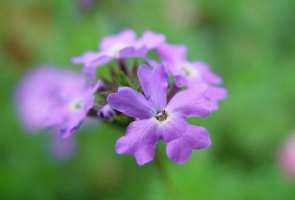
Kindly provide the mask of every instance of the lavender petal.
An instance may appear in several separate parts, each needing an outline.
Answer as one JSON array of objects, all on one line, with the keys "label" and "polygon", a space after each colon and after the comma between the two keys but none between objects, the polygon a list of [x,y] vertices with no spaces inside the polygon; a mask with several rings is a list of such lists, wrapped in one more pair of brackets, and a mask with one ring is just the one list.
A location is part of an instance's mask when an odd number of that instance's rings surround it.
[{"label": "lavender petal", "polygon": [[164,67],[161,65],[155,66],[153,70],[152,70],[146,65],[141,65],[138,70],[138,77],[140,81],[141,85],[142,88],[146,97],[153,105],[157,111],[160,111],[164,109],[166,105],[167,97],[166,92],[168,85],[167,77],[165,71]]},{"label": "lavender petal", "polygon": [[100,50],[102,50],[102,51],[110,49],[110,48],[119,44],[129,44],[133,42],[136,38],[136,34],[133,30],[127,29],[125,30],[124,30],[118,34],[104,37],[101,42],[99,46]]},{"label": "lavender petal", "polygon": [[172,98],[169,102],[166,108],[169,111],[174,115],[185,118],[188,117],[199,116],[204,117],[209,115],[211,111],[213,106],[211,101],[207,98],[204,96],[207,89],[207,85],[202,83],[198,83],[193,87],[189,89],[179,92],[174,96]]},{"label": "lavender petal", "polygon": [[159,135],[157,134],[158,128],[157,124],[152,120],[140,120],[132,122],[129,126],[128,125],[126,136],[124,136],[118,139],[115,146],[117,154],[132,154],[134,155],[136,160],[139,165],[142,165],[153,160],[155,152],[156,145],[160,139]]},{"label": "lavender petal", "polygon": [[127,87],[123,87],[119,88],[118,93],[115,93],[108,96],[107,101],[110,106],[114,109],[119,111],[131,117],[133,117],[141,119],[147,119],[151,117],[155,112],[155,111],[151,105],[142,94],[135,90],[131,88]]},{"label": "lavender petal", "polygon": [[198,149],[207,148],[211,145],[211,141],[207,131],[205,128],[191,125],[187,124],[187,130],[183,135],[183,136],[179,138],[168,143],[167,142],[166,148],[166,152],[169,158],[173,161],[179,164],[182,164],[186,162],[189,158],[193,149]]}]

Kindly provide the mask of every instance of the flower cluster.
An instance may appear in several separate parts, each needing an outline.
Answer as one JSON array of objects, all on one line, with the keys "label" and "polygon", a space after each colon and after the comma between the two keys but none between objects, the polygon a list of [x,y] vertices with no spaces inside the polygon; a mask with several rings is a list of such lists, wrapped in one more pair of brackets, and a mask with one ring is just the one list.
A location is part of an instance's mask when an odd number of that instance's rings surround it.
[{"label": "flower cluster", "polygon": [[[75,72],[47,67],[42,67],[29,72],[21,82],[16,94],[16,98],[21,118],[25,125],[32,130],[52,127],[60,132],[62,137],[68,137],[76,131],[86,117],[94,117],[101,121],[105,121],[121,126],[127,126],[126,135],[119,138],[116,143],[115,148],[118,154],[132,154],[140,166],[154,159],[156,146],[159,141],[163,141],[166,145],[167,156],[173,161],[180,164],[185,163],[190,156],[193,149],[200,149],[210,147],[211,141],[208,133],[205,128],[186,123],[186,118],[193,117],[205,117],[218,109],[218,101],[226,98],[226,90],[219,86],[223,80],[211,71],[209,65],[201,61],[190,62],[186,60],[186,47],[182,45],[168,44],[163,34],[158,34],[146,30],[141,37],[137,38],[134,31],[127,29],[116,35],[107,36],[100,42],[98,51],[88,51],[83,54],[72,59],[73,64],[83,64],[83,71],[86,77]],[[97,74],[97,68],[103,66],[109,66],[110,78],[106,78],[103,74]],[[153,51],[158,54],[159,60],[155,61],[147,52]]]}]

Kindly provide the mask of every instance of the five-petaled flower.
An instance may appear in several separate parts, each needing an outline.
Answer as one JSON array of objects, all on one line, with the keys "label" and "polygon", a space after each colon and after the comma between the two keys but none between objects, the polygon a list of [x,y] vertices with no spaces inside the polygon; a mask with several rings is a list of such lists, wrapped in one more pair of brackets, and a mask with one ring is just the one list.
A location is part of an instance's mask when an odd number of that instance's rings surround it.
[{"label": "five-petaled flower", "polygon": [[89,109],[93,106],[94,98],[94,93],[100,82],[99,82],[93,87],[89,86],[85,77],[75,71],[57,68],[50,66],[44,66],[33,70],[32,70],[26,74],[20,83],[17,89],[15,99],[17,103],[20,116],[25,126],[32,131],[37,131],[41,129],[53,127],[59,131],[62,137],[67,137],[77,130],[81,123],[85,118]]},{"label": "five-petaled flower", "polygon": [[175,77],[175,84],[179,87],[187,86],[190,87],[194,87],[196,82],[202,82],[207,84],[208,88],[205,96],[209,98],[213,103],[213,110],[218,110],[218,101],[225,99],[227,95],[227,91],[224,88],[217,86],[222,83],[222,78],[212,72],[209,65],[205,62],[199,61],[190,62],[186,60],[187,49],[185,45],[177,45],[165,43],[157,47],[157,51],[161,59],[165,64],[167,72]]},{"label": "five-petaled flower", "polygon": [[142,165],[153,160],[157,143],[162,139],[166,144],[166,152],[169,158],[173,161],[180,164],[185,163],[190,156],[193,149],[207,148],[212,144],[206,128],[191,125],[186,122],[185,118],[196,116],[205,117],[209,115],[212,109],[212,102],[203,96],[207,89],[206,84],[198,83],[193,87],[179,92],[167,103],[167,96],[168,80],[163,65],[155,66],[153,70],[146,65],[141,65],[137,73],[144,95],[134,89],[127,87],[120,87],[117,93],[112,94],[108,96],[107,101],[111,107],[127,115],[139,119],[129,124],[126,135],[118,139],[116,143],[116,151],[120,154],[133,154],[138,164]]},{"label": "five-petaled flower", "polygon": [[92,51],[86,51],[83,55],[73,58],[72,62],[76,64],[84,64],[83,72],[89,76],[90,80],[94,81],[95,77],[95,69],[99,66],[103,65],[114,59],[118,60],[122,58],[133,57],[145,57],[146,53],[150,50],[155,48],[161,44],[165,41],[165,36],[162,34],[157,34],[151,31],[145,31],[142,36],[138,39],[136,39],[136,34],[133,30],[127,29],[120,33],[115,35],[108,36],[103,38],[99,46],[100,51],[96,52]]}]

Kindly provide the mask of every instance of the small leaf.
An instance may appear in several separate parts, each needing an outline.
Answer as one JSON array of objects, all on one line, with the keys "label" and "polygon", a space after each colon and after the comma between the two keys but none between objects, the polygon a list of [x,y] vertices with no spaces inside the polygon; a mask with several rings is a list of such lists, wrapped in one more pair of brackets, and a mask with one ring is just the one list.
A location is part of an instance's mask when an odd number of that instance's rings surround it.
[{"label": "small leaf", "polygon": [[124,74],[128,76],[129,66],[126,60],[127,59],[122,58],[117,61],[118,63],[118,67],[119,71],[123,71]]},{"label": "small leaf", "polygon": [[113,81],[113,82],[118,84],[118,71],[116,70],[112,67],[111,66],[110,71],[111,77]]},{"label": "small leaf", "polygon": [[110,90],[114,92],[116,92],[118,87],[118,84],[114,83],[110,81],[104,77],[103,76],[99,76],[100,81],[101,80],[108,90]]},{"label": "small leaf", "polygon": [[132,122],[133,120],[134,122],[134,118],[129,117],[125,115],[118,115],[114,116],[114,119],[117,123],[122,124],[128,124]]},{"label": "small leaf", "polygon": [[118,76],[119,74],[119,85],[122,86],[127,86],[132,87],[132,85],[130,79],[125,75],[123,71],[119,71]]}]

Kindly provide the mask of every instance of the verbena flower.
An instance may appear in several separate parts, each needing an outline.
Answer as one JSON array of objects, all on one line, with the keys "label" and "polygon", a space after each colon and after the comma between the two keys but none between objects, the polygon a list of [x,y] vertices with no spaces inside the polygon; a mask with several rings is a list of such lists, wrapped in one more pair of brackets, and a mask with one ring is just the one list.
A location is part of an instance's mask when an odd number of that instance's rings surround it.
[{"label": "verbena flower", "polygon": [[138,70],[138,76],[144,95],[137,91],[129,87],[123,87],[119,88],[118,92],[108,96],[107,101],[111,107],[131,117],[139,119],[130,123],[127,129],[126,135],[118,139],[116,143],[116,151],[120,154],[133,154],[138,164],[141,165],[153,160],[157,143],[162,139],[166,144],[166,152],[169,158],[173,161],[180,164],[186,162],[190,156],[193,149],[207,148],[212,144],[206,128],[191,125],[186,122],[185,118],[196,116],[204,117],[209,115],[212,108],[211,101],[204,97],[207,87],[204,83],[197,83],[195,86],[183,91],[178,92],[167,104],[167,94],[168,80],[163,66],[157,66],[152,70],[146,65],[141,65]]},{"label": "verbena flower", "polygon": [[83,55],[73,58],[72,62],[76,64],[84,64],[83,72],[87,74],[92,82],[95,78],[95,71],[96,67],[103,65],[107,63],[113,59],[117,59],[118,60],[123,58],[132,57],[145,57],[148,50],[153,49],[165,41],[165,36],[162,34],[157,34],[150,31],[145,31],[140,39],[136,39],[136,34],[133,30],[127,29],[116,35],[108,36],[102,39],[99,45],[99,52],[89,51],[85,52]]},{"label": "verbena flower", "polygon": [[109,120],[113,119],[116,114],[114,110],[111,108],[109,104],[104,105],[97,113],[97,116],[101,118],[101,119],[105,119]]},{"label": "verbena flower", "polygon": [[[212,144],[206,128],[192,125],[186,122],[186,118],[193,117],[205,117],[218,108],[218,101],[226,97],[226,90],[219,86],[223,80],[211,71],[209,66],[204,62],[198,61],[192,62],[186,61],[186,47],[182,45],[173,45],[165,43],[165,36],[151,31],[145,31],[140,38],[136,38],[136,33],[128,28],[118,34],[105,37],[101,40],[97,51],[88,51],[81,55],[72,59],[72,63],[83,64],[83,71],[87,76],[71,71],[47,66],[32,70],[23,78],[18,87],[15,98],[21,119],[26,127],[32,131],[49,128],[53,132],[52,143],[53,149],[52,153],[61,158],[71,156],[75,146],[73,140],[64,141],[57,139],[56,132],[64,138],[69,136],[77,130],[86,117],[94,117],[98,121],[102,121],[119,126],[127,127],[126,135],[118,139],[116,143],[116,151],[120,154],[133,154],[139,166],[153,160],[156,146],[159,141],[166,143],[166,153],[172,161],[181,164],[187,161],[191,154],[192,150],[206,148]],[[111,59],[115,61],[109,69],[109,78],[99,73],[99,80],[94,86],[97,67],[107,64]],[[163,63],[159,64],[148,57],[147,53],[154,48]],[[143,59],[134,59],[132,64],[130,57],[136,58],[140,57]],[[142,61],[146,63],[141,65],[137,63]]]},{"label": "verbena flower", "polygon": [[226,90],[223,88],[216,85],[222,84],[222,78],[212,72],[209,65],[207,63],[200,61],[188,62],[186,59],[186,54],[187,50],[185,45],[177,45],[169,44],[165,43],[157,47],[157,51],[161,59],[165,64],[167,72],[175,77],[175,84],[179,87],[187,86],[193,88],[196,82],[202,82],[208,84],[208,89],[206,93],[206,97],[210,98],[213,103],[213,110],[218,110],[218,101],[226,98],[227,94]]},{"label": "verbena flower", "polygon": [[66,137],[72,134],[80,125],[86,116],[89,109],[93,106],[94,98],[94,93],[98,85],[98,84],[94,87],[89,86],[85,77],[79,73],[69,70],[45,66],[40,68],[34,69],[27,73],[19,84],[16,93],[15,99],[17,103],[19,114],[22,121],[27,128],[32,131],[37,131],[41,129],[53,127],[57,128],[62,136],[62,137]]}]

